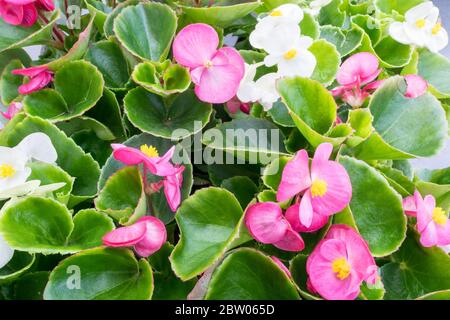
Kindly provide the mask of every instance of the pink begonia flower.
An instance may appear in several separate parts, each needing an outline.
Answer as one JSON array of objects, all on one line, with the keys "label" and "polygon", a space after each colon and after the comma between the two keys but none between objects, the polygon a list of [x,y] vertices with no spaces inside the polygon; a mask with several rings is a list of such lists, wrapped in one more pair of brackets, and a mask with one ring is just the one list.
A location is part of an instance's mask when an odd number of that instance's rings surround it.
[{"label": "pink begonia flower", "polygon": [[405,80],[407,84],[407,89],[405,93],[405,96],[409,98],[416,98],[422,96],[428,89],[428,83],[421,77],[420,76],[411,74],[412,75],[408,75],[404,76]]},{"label": "pink begonia flower", "polygon": [[292,278],[291,272],[289,270],[277,257],[273,256],[269,257],[280,267],[280,269],[284,271],[289,278]]},{"label": "pink begonia flower", "polygon": [[9,24],[18,26],[29,27],[33,26],[36,22],[38,18],[38,13],[37,9],[41,9],[47,11],[53,11],[55,8],[54,4],[52,0],[0,0],[0,16],[5,22]]},{"label": "pink begonia flower", "polygon": [[382,81],[375,81],[381,72],[378,59],[375,55],[367,52],[363,52],[350,56],[341,66],[337,75],[337,81],[341,86],[334,89],[330,92],[336,97],[341,97],[342,100],[353,107],[360,107],[370,94],[370,91],[377,89],[382,83]]},{"label": "pink begonia flower", "polygon": [[18,102],[12,102],[9,106],[6,112],[0,112],[0,113],[5,119],[10,120],[18,113],[19,113],[22,108],[22,103]]},{"label": "pink begonia flower", "polygon": [[323,143],[318,146],[311,164],[311,171],[309,168],[309,160],[307,150],[300,150],[286,165],[283,171],[281,182],[278,189],[277,196],[277,202],[284,202],[297,195],[304,192],[298,208],[299,220],[304,227],[309,228],[313,225],[313,221],[322,221],[314,215],[330,216],[341,211],[349,204],[352,194],[352,188],[350,179],[344,167],[338,163],[329,159],[333,149],[332,145],[328,143]]},{"label": "pink begonia flower", "polygon": [[12,71],[12,74],[25,76],[29,78],[29,82],[20,86],[18,90],[20,94],[25,95],[29,94],[33,92],[38,91],[42,89],[48,85],[53,79],[53,72],[49,70],[47,66],[43,66],[31,67],[32,68],[17,69]]},{"label": "pink begonia flower", "polygon": [[162,187],[164,187],[164,193],[170,208],[175,213],[181,202],[181,189],[183,181],[183,177],[182,174],[185,168],[184,166],[175,166],[170,162],[175,151],[175,145],[161,157],[159,157],[158,151],[152,146],[143,145],[138,149],[119,144],[112,144],[113,152],[113,157],[117,160],[129,166],[143,164],[144,166],[144,185],[147,186],[147,169],[153,174],[164,178],[162,181],[151,184],[150,187],[153,192],[159,192]]},{"label": "pink begonia flower", "polygon": [[285,218],[279,205],[273,202],[266,202],[252,205],[248,208],[245,217],[245,223],[250,233],[255,240],[264,244],[271,244],[280,249],[287,251],[299,252],[303,250],[305,245],[303,240],[299,234],[293,230],[289,222]]},{"label": "pink begonia flower", "polygon": [[189,25],[182,29],[175,38],[173,45],[173,55],[177,63],[185,67],[189,68],[192,80],[195,85],[195,92],[198,98],[202,101],[210,103],[224,103],[232,99],[236,94],[238,90],[240,82],[244,76],[245,70],[244,60],[235,48],[225,47],[218,49],[219,43],[219,38],[217,33],[212,27],[206,24],[199,23]]},{"label": "pink begonia flower", "polygon": [[128,247],[133,246],[137,254],[142,257],[147,257],[158,251],[167,240],[167,232],[164,223],[157,218],[152,216],[146,216],[141,218],[133,225],[119,228],[110,232],[103,237],[103,241],[104,245],[112,247]]},{"label": "pink begonia flower", "polygon": [[416,204],[414,197],[415,196],[408,196],[402,200],[403,209],[405,214],[409,216],[416,217],[417,213],[417,209]]},{"label": "pink begonia flower", "polygon": [[228,109],[230,113],[234,114],[238,112],[239,110],[243,112],[244,113],[249,114],[250,112],[251,104],[249,103],[244,103],[240,101],[237,97],[234,97],[226,103],[227,109]]},{"label": "pink begonia flower", "polygon": [[445,212],[443,208],[437,207],[435,199],[432,195],[428,195],[423,198],[417,190],[414,194],[414,198],[417,210],[417,229],[420,234],[420,242],[424,247],[441,246],[445,246],[450,245],[450,223],[447,212]]},{"label": "pink begonia flower", "polygon": [[355,230],[348,226],[344,225],[332,225],[323,240],[320,241],[308,258],[306,268],[309,279],[309,288],[327,300],[353,300],[359,295],[360,289],[360,285],[364,281],[372,285],[376,284],[379,279],[378,274],[378,269],[365,241]]},{"label": "pink begonia flower", "polygon": [[314,214],[312,219],[311,226],[307,227],[301,223],[299,211],[300,211],[300,204],[295,204],[287,209],[285,216],[291,225],[293,229],[297,232],[304,233],[309,233],[314,232],[320,229],[325,226],[328,222],[329,216],[318,214]]}]

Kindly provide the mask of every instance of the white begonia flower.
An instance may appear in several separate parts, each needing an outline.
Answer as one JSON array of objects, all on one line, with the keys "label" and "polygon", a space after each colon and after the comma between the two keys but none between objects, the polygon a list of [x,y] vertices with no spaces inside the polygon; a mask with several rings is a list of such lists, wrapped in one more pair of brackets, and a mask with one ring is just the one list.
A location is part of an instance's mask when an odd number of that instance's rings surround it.
[{"label": "white begonia flower", "polygon": [[318,15],[321,9],[321,8],[326,6],[332,2],[332,0],[313,0],[309,5],[310,8],[309,8],[308,12],[313,15],[315,16]]},{"label": "white begonia flower", "polygon": [[433,52],[438,52],[448,45],[448,34],[439,21],[439,9],[432,4],[431,0],[420,4],[412,8],[405,13],[405,22],[392,22],[389,28],[389,33],[392,38],[403,44],[410,45],[414,45],[418,47],[426,47]]},{"label": "white begonia flower", "polygon": [[14,249],[11,248],[6,242],[0,234],[0,269],[7,265],[12,258],[14,254]]},{"label": "white begonia flower", "polygon": [[249,40],[251,45],[255,48],[267,51],[275,49],[276,44],[273,43],[273,40],[281,35],[287,35],[292,38],[300,35],[300,29],[299,24],[304,16],[302,9],[298,5],[292,4],[285,4],[275,9],[270,13],[259,21],[250,35]]},{"label": "white begonia flower", "polygon": [[256,71],[259,66],[263,65],[263,63],[259,63],[250,65],[246,64],[246,70],[245,75],[240,84],[237,94],[237,98],[243,103],[258,102],[262,105],[265,111],[271,110],[272,106],[280,97],[276,89],[276,80],[280,78],[280,75],[276,73],[270,73],[260,77],[256,82],[254,79],[256,75]]},{"label": "white begonia flower", "polygon": [[293,39],[286,36],[285,34],[272,41],[277,42],[276,50],[268,51],[268,56],[266,56],[264,61],[266,66],[270,67],[276,65],[278,66],[278,74],[282,76],[292,76],[311,77],[315,69],[317,62],[316,57],[307,49],[313,44],[313,39],[306,36],[301,36]]}]

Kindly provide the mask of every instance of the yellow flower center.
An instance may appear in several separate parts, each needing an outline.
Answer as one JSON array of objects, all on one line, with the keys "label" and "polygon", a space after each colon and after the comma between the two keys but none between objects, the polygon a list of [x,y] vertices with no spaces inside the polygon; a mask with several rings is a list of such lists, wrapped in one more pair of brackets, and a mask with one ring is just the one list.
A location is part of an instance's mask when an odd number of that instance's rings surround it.
[{"label": "yellow flower center", "polygon": [[293,49],[290,50],[284,54],[284,58],[287,60],[288,60],[292,59],[296,57],[298,53],[297,50]]},{"label": "yellow flower center", "polygon": [[442,24],[440,23],[438,23],[433,27],[432,32],[433,35],[437,35],[441,30],[442,28]]},{"label": "yellow flower center", "polygon": [[321,197],[325,195],[327,191],[327,185],[326,181],[319,179],[315,180],[314,180],[311,186],[311,191],[312,197]]},{"label": "yellow flower center", "polygon": [[271,12],[270,15],[271,16],[276,17],[283,16],[283,12],[282,14],[281,10],[275,10]]},{"label": "yellow flower center", "polygon": [[332,263],[332,270],[335,274],[336,272],[336,277],[341,280],[345,279],[350,275],[351,267],[350,265],[344,257],[340,258],[336,258]]},{"label": "yellow flower center", "polygon": [[415,22],[417,28],[421,29],[425,27],[426,25],[426,20],[424,19],[420,19],[416,20],[416,24]]},{"label": "yellow flower center", "polygon": [[433,211],[432,217],[433,221],[440,225],[445,225],[447,221],[447,216],[442,208],[438,207],[436,207]]},{"label": "yellow flower center", "polygon": [[146,155],[147,156],[151,158],[159,157],[159,154],[157,149],[153,146],[149,146],[146,144],[145,144],[140,147],[140,151]]},{"label": "yellow flower center", "polygon": [[6,179],[7,178],[11,177],[15,175],[16,171],[12,166],[7,164],[4,164],[0,166],[0,178]]},{"label": "yellow flower center", "polygon": [[209,61],[206,61],[204,65],[206,67],[204,68],[209,68],[213,66],[213,65],[212,61],[208,60]]}]

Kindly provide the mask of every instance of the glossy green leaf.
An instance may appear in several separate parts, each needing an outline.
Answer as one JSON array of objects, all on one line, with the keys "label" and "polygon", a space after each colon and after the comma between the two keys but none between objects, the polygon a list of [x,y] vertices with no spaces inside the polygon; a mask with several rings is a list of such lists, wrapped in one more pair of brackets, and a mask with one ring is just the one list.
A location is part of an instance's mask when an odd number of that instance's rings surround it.
[{"label": "glossy green leaf", "polygon": [[103,32],[104,25],[107,17],[109,13],[111,13],[112,9],[103,3],[103,2],[95,0],[85,0],[86,6],[91,16],[95,16],[94,21],[97,29],[101,32]]},{"label": "glossy green leaf", "polygon": [[46,271],[39,271],[26,274],[14,283],[14,300],[43,300],[43,296],[44,290],[49,278],[50,272]]},{"label": "glossy green leaf", "polygon": [[99,69],[103,76],[105,81],[105,86],[112,89],[121,89],[125,87],[130,78],[130,72],[124,55],[119,45],[115,42],[111,40],[104,40],[96,43],[89,47],[89,49],[86,54],[85,59],[90,62]]},{"label": "glossy green leaf", "polygon": [[418,237],[415,231],[409,230],[407,238],[398,252],[394,253],[392,257],[392,261],[381,268],[381,274],[386,290],[385,299],[391,300],[406,299],[414,299],[436,291],[447,290],[450,286],[450,257],[442,250],[438,248],[426,248],[420,245]]},{"label": "glossy green leaf", "polygon": [[183,280],[188,280],[200,274],[217,261],[228,250],[230,245],[239,235],[239,229],[242,223],[243,215],[243,211],[238,201],[233,194],[224,189],[216,188],[209,188],[200,190],[183,202],[177,213],[176,219],[181,233],[180,240],[171,255],[170,259],[172,264],[172,268],[177,276]]},{"label": "glossy green leaf", "polygon": [[105,21],[104,28],[105,36],[108,37],[114,36],[114,32],[113,28],[115,20],[124,9],[130,6],[134,6],[140,3],[140,0],[127,0],[125,1],[117,4],[117,5],[113,10],[107,17]]},{"label": "glossy green leaf", "polygon": [[312,52],[316,56],[317,64],[311,79],[315,80],[323,84],[327,85],[331,84],[334,80],[339,68],[341,62],[340,55],[335,46],[325,40],[321,39],[314,42],[308,50]]},{"label": "glossy green leaf", "polygon": [[172,94],[184,92],[189,88],[191,81],[189,72],[187,69],[176,64],[171,64],[168,60],[161,64],[158,64],[147,62],[142,63],[136,66],[132,74],[132,77],[135,82],[149,91],[164,97],[168,96]]},{"label": "glossy green leaf", "polygon": [[355,50],[361,45],[363,38],[363,31],[359,28],[352,28],[349,30],[344,30],[340,28],[330,25],[326,25],[321,27],[320,37],[326,40],[334,45],[342,57],[346,56]]},{"label": "glossy green leaf", "polygon": [[159,96],[149,92],[143,88],[137,88],[130,91],[124,99],[125,111],[131,123],[138,128],[143,131],[162,138],[173,138],[180,139],[185,138],[201,130],[209,121],[210,116],[212,112],[212,105],[201,102],[197,99],[193,91],[187,91],[179,95],[175,99],[170,105],[166,106],[165,101]]},{"label": "glossy green leaf", "polygon": [[4,267],[0,268],[0,284],[6,283],[14,280],[18,278],[28,271],[33,265],[35,261],[35,254],[30,254],[25,252],[15,251],[13,256],[11,260]]},{"label": "glossy green leaf", "polygon": [[174,11],[166,5],[159,3],[154,2],[150,3],[142,3],[136,6],[130,6],[124,9],[114,21],[114,32],[123,46],[124,46],[133,54],[143,59],[154,61],[160,61],[164,60],[169,52],[172,40],[175,34],[177,26],[177,20]]},{"label": "glossy green leaf", "polygon": [[301,34],[312,38],[315,39],[319,38],[320,34],[320,26],[318,22],[317,22],[312,14],[305,12],[304,11],[304,16],[301,22],[300,21]]},{"label": "glossy green leaf", "polygon": [[271,109],[267,112],[272,118],[272,119],[275,123],[285,127],[295,127],[295,124],[290,115],[288,109],[284,103],[280,101],[278,101],[273,104]]},{"label": "glossy green leaf", "polygon": [[2,73],[6,65],[10,63],[13,60],[17,60],[21,61],[23,65],[28,66],[30,65],[31,61],[31,59],[25,50],[21,49],[10,49],[12,50],[7,50],[0,52],[0,73]]},{"label": "glossy green leaf", "polygon": [[254,182],[250,178],[243,176],[236,176],[223,181],[221,187],[233,193],[240,203],[242,208],[245,209],[255,196],[258,191],[258,189]]},{"label": "glossy green leaf", "polygon": [[274,191],[277,191],[280,183],[281,181],[283,169],[291,158],[292,157],[288,157],[284,156],[274,160],[265,168],[263,173],[262,176],[263,183]]},{"label": "glossy green leaf", "polygon": [[121,169],[108,178],[104,187],[100,192],[98,197],[95,201],[96,208],[108,214],[118,221],[122,224],[127,225],[133,224],[135,222],[141,217],[145,215],[147,209],[146,198],[143,186],[141,175],[137,167],[126,167]]},{"label": "glossy green leaf", "polygon": [[71,214],[65,206],[51,199],[35,197],[29,197],[12,202],[5,208],[0,219],[0,231],[8,243],[15,249],[28,252],[49,254],[64,253],[71,253],[101,245],[103,236],[114,229],[114,225],[110,218],[92,209],[83,210],[77,213],[72,221]]},{"label": "glossy green leaf", "polygon": [[443,145],[447,136],[447,123],[444,112],[438,100],[428,92],[415,99],[406,98],[404,94],[406,90],[406,83],[402,77],[391,77],[374,94],[368,108],[373,116],[373,126],[376,131],[371,137],[359,146],[356,151],[357,157],[364,160],[379,159],[405,159],[417,156],[431,156],[437,153]]},{"label": "glossy green leaf", "polygon": [[432,87],[435,90],[441,95],[445,97],[450,97],[450,61],[446,57],[442,55],[437,53],[433,53],[427,50],[420,50],[419,53],[419,58],[417,67],[419,75],[423,77]]},{"label": "glossy green leaf", "polygon": [[1,74],[0,83],[0,92],[1,102],[6,106],[10,104],[19,96],[18,88],[23,82],[23,77],[18,75],[13,75],[12,71],[16,69],[22,69],[24,64],[19,60],[15,59],[8,63],[3,70]]},{"label": "glossy green leaf", "polygon": [[421,3],[425,1],[426,0],[394,0],[396,1],[388,0],[376,0],[375,2],[377,7],[381,10],[386,13],[390,13],[393,11],[395,11],[401,14],[403,14],[410,9]]},{"label": "glossy green leaf", "polygon": [[373,168],[366,164],[365,162],[344,156],[338,160],[345,168],[350,177],[352,186],[352,198],[350,204],[350,211],[357,228],[362,237],[366,240],[373,255],[378,257],[388,255],[397,250],[405,238],[406,226],[406,218],[403,212],[401,197],[388,183],[384,177]]},{"label": "glossy green leaf", "polygon": [[26,96],[23,102],[25,113],[54,121],[67,120],[81,115],[94,106],[102,96],[104,81],[101,73],[94,66],[87,62],[83,61],[75,61],[64,64],[64,66],[56,72],[54,82],[55,89],[48,89],[38,91]]},{"label": "glossy green leaf", "polygon": [[72,137],[75,134],[81,131],[91,131],[95,132],[96,136],[100,139],[107,141],[113,140],[116,138],[109,128],[100,122],[92,118],[81,116],[73,119],[64,121],[57,124],[60,129],[64,131],[67,135]]},{"label": "glossy green leaf", "polygon": [[300,253],[293,259],[290,262],[289,270],[290,270],[292,277],[299,290],[301,296],[308,300],[321,300],[321,298],[309,292],[307,288],[307,278],[306,265],[308,256]]},{"label": "glossy green leaf", "polygon": [[352,137],[349,137],[346,143],[350,146],[355,146],[359,144],[365,140],[369,137],[373,130],[372,121],[373,123],[373,117],[368,109],[358,109],[354,110],[350,110],[348,116],[348,122],[354,131]]},{"label": "glossy green leaf", "polygon": [[211,278],[205,298],[208,300],[234,300],[238,299],[243,300],[296,300],[300,299],[296,289],[293,283],[282,269],[276,265],[274,261],[267,256],[255,250],[246,248],[237,250],[226,257],[220,265],[216,269]]},{"label": "glossy green leaf", "polygon": [[86,199],[94,196],[97,192],[97,183],[100,173],[99,164],[93,160],[92,156],[87,154],[61,131],[57,127],[46,121],[35,117],[26,117],[21,114],[15,117],[0,133],[0,145],[9,146],[15,146],[24,138],[30,134],[36,132],[42,132],[49,136],[58,154],[57,164],[71,176],[75,178],[71,200],[72,205],[76,204]]},{"label": "glossy green leaf", "polygon": [[235,0],[218,1],[207,7],[199,7],[181,6],[183,13],[187,16],[189,20],[195,23],[204,23],[218,27],[224,28],[227,27],[237,20],[246,16],[252,12],[260,6],[262,2],[249,0],[239,1]]},{"label": "glossy green leaf", "polygon": [[329,4],[321,8],[318,18],[319,23],[322,25],[332,25],[338,27],[342,27],[346,18],[346,14],[345,10],[342,10],[342,0],[332,0]]},{"label": "glossy green leaf", "polygon": [[130,250],[122,249],[97,248],[95,249],[87,250],[63,260],[52,272],[44,293],[44,299],[49,300],[149,300],[153,292],[153,278],[152,271],[147,261],[143,259],[138,261]]}]

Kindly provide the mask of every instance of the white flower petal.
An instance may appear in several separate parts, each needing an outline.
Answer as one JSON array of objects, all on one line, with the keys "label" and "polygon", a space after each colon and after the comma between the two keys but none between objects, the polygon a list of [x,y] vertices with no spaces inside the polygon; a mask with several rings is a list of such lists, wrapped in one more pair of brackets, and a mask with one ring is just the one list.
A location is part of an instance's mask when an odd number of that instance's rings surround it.
[{"label": "white flower petal", "polygon": [[3,193],[12,188],[16,188],[18,186],[23,185],[31,174],[31,169],[27,167],[26,167],[22,170],[18,171],[17,170],[13,176],[6,178],[0,178],[0,191]]},{"label": "white flower petal", "polygon": [[38,180],[33,180],[25,182],[24,183],[8,189],[0,191],[0,201],[7,200],[7,199],[19,197],[27,195],[31,193],[39,187],[41,182]]},{"label": "white flower petal", "polygon": [[67,184],[65,183],[52,183],[54,184],[43,185],[45,186],[40,186],[31,192],[29,195],[38,196],[43,196],[47,195],[47,194],[58,190],[62,188]]},{"label": "white flower petal", "polygon": [[434,7],[433,3],[431,1],[427,1],[427,2],[422,3],[412,8],[405,13],[405,17],[406,21],[415,23],[417,19],[423,19],[427,17],[433,9]]},{"label": "white flower petal", "polygon": [[0,234],[0,269],[7,265],[12,258],[14,254],[14,249],[11,248],[6,242]]},{"label": "white flower petal", "polygon": [[270,110],[272,106],[280,97],[278,92],[276,89],[276,82],[280,77],[280,75],[276,73],[270,73],[263,76],[256,81],[256,84],[260,93],[260,97],[259,101],[266,111]]},{"label": "white flower petal", "polygon": [[425,27],[424,29],[420,29],[413,25],[405,23],[404,25],[404,29],[405,33],[409,39],[410,43],[415,45],[419,47],[424,47],[427,36],[427,33]]},{"label": "white flower petal", "polygon": [[280,75],[287,76],[292,76],[311,77],[315,69],[317,62],[316,58],[310,51],[306,50],[299,50],[296,57],[288,60],[284,58],[278,65],[278,70]]},{"label": "white flower petal", "polygon": [[406,45],[411,44],[410,38],[408,36],[406,32],[404,27],[404,23],[398,22],[392,22],[389,28],[389,33],[392,38],[398,42]]},{"label": "white flower petal", "polygon": [[435,53],[437,53],[443,49],[448,45],[448,34],[446,30],[445,29],[441,29],[438,34],[434,35],[432,35],[428,38],[427,39],[425,46],[431,51]]},{"label": "white flower petal", "polygon": [[249,41],[251,45],[255,48],[262,49],[269,53],[274,53],[283,51],[287,47],[292,46],[292,39],[295,39],[300,33],[300,28],[298,24],[290,23],[275,24],[268,22],[259,22],[254,31],[250,35]]},{"label": "white flower petal", "polygon": [[57,158],[57,153],[50,139],[46,134],[39,132],[28,135],[14,148],[16,148],[24,152],[30,159],[34,159],[40,161],[52,164],[56,162]]},{"label": "white flower petal", "polygon": [[264,62],[267,67],[271,67],[277,64],[283,59],[282,55],[278,54],[270,54],[265,57]]}]

